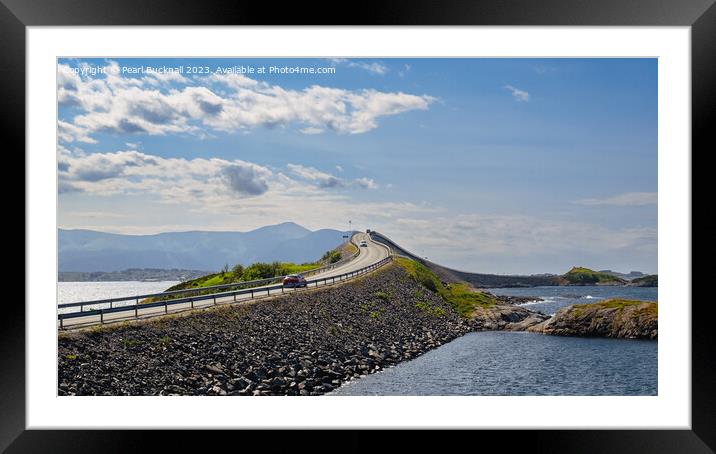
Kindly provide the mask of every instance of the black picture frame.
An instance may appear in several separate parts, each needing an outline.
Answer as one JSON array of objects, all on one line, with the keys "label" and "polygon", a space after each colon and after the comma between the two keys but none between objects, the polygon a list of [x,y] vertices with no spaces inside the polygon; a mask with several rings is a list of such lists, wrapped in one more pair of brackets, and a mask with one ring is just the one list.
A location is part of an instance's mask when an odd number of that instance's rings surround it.
[{"label": "black picture frame", "polygon": [[[716,150],[711,126],[716,104],[716,7],[713,0],[544,0],[442,1],[418,0],[382,2],[356,0],[350,3],[316,1],[308,3],[291,2],[158,0],[150,2],[139,0],[0,0],[0,98],[5,147],[25,150],[25,33],[28,26],[193,25],[458,25],[603,26],[690,26],[692,42],[692,150],[683,150],[692,156]],[[479,435],[463,433],[469,446],[490,446],[493,442],[535,452],[696,452],[714,452],[716,448],[716,414],[714,330],[709,326],[713,317],[712,301],[691,299],[692,323],[692,430],[561,430],[539,431],[481,431]],[[207,448],[206,442],[246,443],[249,437],[238,437],[230,431],[215,433],[181,431],[120,431],[104,430],[46,431],[25,429],[25,320],[24,305],[3,304],[0,350],[0,449],[9,452],[119,452],[155,450],[149,442],[160,436],[163,451],[196,447]],[[375,441],[365,432],[334,431],[330,435],[340,443],[338,449],[359,452],[376,446],[389,447],[390,441]],[[442,434],[412,433],[386,437],[401,445],[401,452],[414,444],[427,448],[430,441],[445,447],[453,444],[441,444]],[[277,436],[260,434],[259,438],[270,439],[264,451],[280,451],[282,446],[322,448],[306,438],[297,435]],[[26,273],[26,286],[32,285]]]}]

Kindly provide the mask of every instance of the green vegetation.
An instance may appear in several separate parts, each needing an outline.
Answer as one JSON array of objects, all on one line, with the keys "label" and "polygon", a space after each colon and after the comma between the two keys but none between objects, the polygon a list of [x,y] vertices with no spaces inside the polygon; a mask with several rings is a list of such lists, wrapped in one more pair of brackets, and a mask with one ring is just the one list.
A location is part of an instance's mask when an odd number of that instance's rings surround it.
[{"label": "green vegetation", "polygon": [[436,275],[426,267],[420,263],[406,258],[395,258],[395,263],[396,263],[406,270],[409,275],[424,287],[434,293],[438,293],[445,288],[444,287]]},{"label": "green vegetation", "polygon": [[658,275],[649,275],[634,279],[629,284],[635,286],[648,287],[658,287]]},{"label": "green vegetation", "polygon": [[342,255],[340,251],[338,250],[333,250],[331,251],[327,251],[321,258],[321,262],[328,264],[332,264],[337,262],[341,260]]},{"label": "green vegetation", "polygon": [[357,246],[352,243],[348,242],[349,243],[346,243],[344,248],[342,248],[346,255],[352,255],[358,252],[359,250]]},{"label": "green vegetation", "polygon": [[374,301],[364,302],[359,304],[360,311],[366,314],[373,319],[378,319],[381,315],[385,313],[385,307],[381,307]]},{"label": "green vegetation", "polygon": [[140,344],[140,341],[136,339],[124,338],[122,341],[123,346],[127,348]]},{"label": "green vegetation", "polygon": [[334,324],[331,324],[327,330],[328,334],[335,336],[339,335],[340,331],[338,327]]},{"label": "green vegetation", "polygon": [[72,354],[68,354],[64,357],[68,360],[73,361],[77,359],[77,355]]},{"label": "green vegetation", "polygon": [[377,298],[383,301],[387,301],[386,302],[389,300],[389,296],[388,293],[382,291],[378,291],[373,295]]},{"label": "green vegetation", "polygon": [[477,307],[492,307],[500,302],[495,297],[487,293],[474,290],[466,284],[462,283],[448,285],[449,296],[448,301],[459,314],[464,317],[469,317]]},{"label": "green vegetation", "polygon": [[607,308],[622,310],[627,307],[642,305],[646,303],[649,304],[639,312],[648,315],[652,315],[656,316],[658,312],[658,304],[655,302],[651,302],[636,300],[631,300],[616,298],[590,304],[577,304],[572,306],[574,312],[578,315],[584,314],[587,310],[609,309]]},{"label": "green vegetation", "polygon": [[599,272],[583,267],[574,267],[568,272],[561,276],[568,285],[593,285],[603,283],[626,284],[625,280],[608,273]]},{"label": "green vegetation", "polygon": [[428,302],[420,302],[416,303],[416,307],[422,311],[437,317],[445,316],[445,310],[441,307],[432,305]]},{"label": "green vegetation", "polygon": [[433,272],[422,264],[412,260],[403,258],[396,258],[395,262],[406,270],[410,276],[428,290],[439,295],[461,316],[466,318],[470,317],[477,307],[492,307],[500,302],[488,293],[473,290],[470,286],[464,283],[456,283],[445,286]]}]

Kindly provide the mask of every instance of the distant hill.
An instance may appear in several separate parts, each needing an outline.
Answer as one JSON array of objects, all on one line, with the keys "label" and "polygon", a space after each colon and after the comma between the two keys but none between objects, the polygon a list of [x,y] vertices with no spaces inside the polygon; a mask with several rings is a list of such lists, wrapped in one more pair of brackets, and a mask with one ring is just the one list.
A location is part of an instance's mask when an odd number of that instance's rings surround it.
[{"label": "distant hill", "polygon": [[622,285],[626,284],[626,280],[607,273],[595,271],[584,267],[574,267],[569,271],[561,276],[561,285]]},{"label": "distant hill", "polygon": [[643,287],[658,287],[658,275],[646,275],[646,276],[638,278],[631,280],[628,285],[632,286]]},{"label": "distant hill", "polygon": [[301,263],[317,260],[323,253],[336,247],[344,241],[342,231],[327,229],[311,231],[291,221],[246,232],[219,232],[205,231],[173,232],[150,235],[125,235],[86,230],[70,230],[58,229],[59,272],[109,272],[137,268],[182,269],[215,271],[221,269],[224,265],[249,264],[256,262],[286,261]]},{"label": "distant hill", "polygon": [[206,275],[207,271],[178,269],[134,268],[125,270],[108,272],[98,271],[92,272],[60,271],[58,277],[58,282],[96,282],[111,281],[115,282],[120,281],[142,281],[146,282],[157,281],[183,281]]},{"label": "distant hill", "polygon": [[623,273],[610,270],[600,270],[599,272],[613,275],[622,279],[631,280],[647,276],[646,274],[639,271],[631,271],[628,273]]}]

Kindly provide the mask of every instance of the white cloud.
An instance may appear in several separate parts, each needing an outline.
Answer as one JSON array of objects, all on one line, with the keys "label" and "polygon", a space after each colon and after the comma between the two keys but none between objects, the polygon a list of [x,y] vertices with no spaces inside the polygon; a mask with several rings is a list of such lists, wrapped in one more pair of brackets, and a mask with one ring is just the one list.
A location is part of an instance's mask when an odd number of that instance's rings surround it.
[{"label": "white cloud", "polygon": [[[287,164],[288,169],[294,174],[305,180],[312,182],[321,188],[344,188],[350,186],[357,187],[363,189],[376,189],[380,186],[374,180],[366,177],[357,178],[351,181],[347,181],[339,177],[319,170],[315,168],[294,164]],[[343,172],[342,166],[335,166],[339,172]]]},{"label": "white cloud", "polygon": [[92,135],[99,132],[127,135],[134,134],[158,135],[184,133],[204,135],[211,131],[234,132],[258,127],[295,126],[304,134],[316,134],[328,131],[344,134],[360,134],[376,128],[380,117],[394,115],[413,110],[426,110],[435,98],[425,95],[416,95],[399,92],[383,92],[372,89],[349,90],[313,85],[302,90],[286,89],[237,74],[216,74],[199,80],[209,86],[182,86],[173,89],[170,83],[187,84],[193,83],[179,74],[151,74],[141,79],[117,75],[117,63],[109,62],[104,78],[80,77],[66,65],[58,65],[58,100],[61,105],[73,106],[80,111],[73,119],[63,118],[59,125],[60,142],[94,142]]},{"label": "white cloud", "polygon": [[261,171],[259,171],[254,166],[243,163],[235,163],[225,167],[222,171],[223,176],[227,179],[229,187],[239,195],[254,196],[264,194],[268,189],[268,183]]},{"label": "white cloud", "polygon": [[72,142],[95,143],[97,142],[88,136],[86,130],[61,120],[58,120],[57,132],[59,141],[67,143]]},{"label": "white cloud", "polygon": [[404,64],[403,69],[399,71],[398,72],[399,77],[404,77],[411,69],[411,65],[407,64]]},{"label": "white cloud", "polygon": [[323,172],[315,168],[296,164],[288,164],[287,166],[292,173],[305,180],[312,182],[322,188],[341,188],[346,186],[342,179],[325,172]]},{"label": "white cloud", "polygon": [[324,132],[324,129],[320,128],[312,127],[308,127],[300,130],[303,134],[309,135],[313,135],[320,134]]},{"label": "white cloud", "polygon": [[91,154],[79,153],[59,148],[58,171],[61,193],[72,192],[84,192],[89,194],[106,196],[122,194],[156,196],[159,200],[170,203],[208,203],[212,200],[221,199],[229,201],[261,195],[267,192],[273,180],[278,187],[282,186],[280,179],[268,168],[240,160],[164,158],[143,153],[134,150]]},{"label": "white cloud", "polygon": [[530,96],[528,92],[517,88],[510,85],[506,85],[505,88],[509,90],[511,93],[514,99],[519,102],[528,102]]},{"label": "white cloud", "polygon": [[143,80],[151,85],[157,85],[174,83],[183,84],[187,84],[191,81],[185,77],[178,72],[172,71],[168,71],[166,72],[150,72]]},{"label": "white cloud", "polygon": [[[357,183],[340,179],[335,183],[331,174],[306,166],[290,165],[287,173],[241,160],[165,158],[133,150],[90,154],[58,147],[58,173],[61,196],[59,213],[62,226],[73,228],[93,228],[110,231],[140,233],[164,231],[180,225],[185,229],[244,230],[291,219],[311,228],[341,227],[349,219],[367,224],[370,219],[389,219],[393,216],[407,217],[413,214],[430,213],[433,209],[405,202],[366,203],[351,199],[351,191],[335,191],[334,184],[344,188],[359,187]],[[105,218],[99,215],[108,205],[127,216]],[[365,187],[376,185],[371,179],[359,179]]]},{"label": "white cloud", "polygon": [[355,185],[364,189],[376,189],[379,187],[377,183],[372,179],[364,177],[360,178],[358,178],[353,181]]},{"label": "white cloud", "polygon": [[378,62],[368,62],[351,60],[343,58],[334,58],[330,61],[335,64],[339,64],[347,66],[353,68],[358,68],[369,72],[373,74],[381,75],[385,75],[389,72],[389,68],[382,63]]},{"label": "white cloud", "polygon": [[636,206],[658,204],[658,194],[655,192],[629,192],[605,198],[588,198],[575,201],[576,204],[592,206],[602,205],[621,206]]}]

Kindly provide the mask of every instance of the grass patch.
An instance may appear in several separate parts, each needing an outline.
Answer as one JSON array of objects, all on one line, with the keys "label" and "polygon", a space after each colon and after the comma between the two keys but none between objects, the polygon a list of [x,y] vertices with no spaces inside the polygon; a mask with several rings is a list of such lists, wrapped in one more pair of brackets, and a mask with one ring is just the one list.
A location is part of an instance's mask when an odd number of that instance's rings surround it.
[{"label": "grass patch", "polygon": [[445,310],[441,307],[435,306],[427,302],[421,302],[416,303],[416,307],[425,313],[438,317],[445,316]]},{"label": "grass patch", "polygon": [[340,251],[338,250],[333,250],[331,251],[327,251],[321,258],[321,262],[328,264],[332,264],[337,262],[341,260],[342,255]]},{"label": "grass patch", "polygon": [[379,291],[375,293],[374,296],[379,299],[386,302],[389,300],[389,295],[387,292],[381,291]]},{"label": "grass patch", "polygon": [[333,336],[338,336],[340,332],[339,328],[334,324],[333,324],[328,328],[327,333]]},{"label": "grass patch", "polygon": [[471,289],[467,284],[458,283],[448,285],[448,298],[447,300],[460,315],[466,317],[470,315],[478,307],[492,307],[500,302],[489,294]]},{"label": "grass patch", "polygon": [[595,303],[587,304],[577,304],[572,306],[577,315],[581,315],[588,310],[597,310],[601,308],[608,309],[617,309],[621,311],[627,307],[643,305],[645,303],[649,304],[640,309],[638,313],[645,315],[651,315],[658,316],[658,303],[653,302],[615,298]]},{"label": "grass patch", "polygon": [[125,338],[123,339],[122,340],[122,345],[127,348],[135,346],[140,344],[141,342],[138,340],[129,338]]},{"label": "grass patch", "polygon": [[65,355],[65,358],[70,361],[73,361],[77,359],[77,355],[72,354],[69,354]]},{"label": "grass patch", "polygon": [[408,274],[425,288],[439,295],[461,316],[465,318],[469,318],[477,307],[490,307],[500,303],[497,299],[486,293],[472,290],[467,284],[461,283],[457,283],[444,286],[438,277],[430,270],[422,264],[412,260],[403,258],[396,258],[395,262],[406,270]]},{"label": "grass patch", "polygon": [[615,308],[622,309],[629,306],[639,305],[645,302],[643,301],[634,300],[616,299],[611,299],[602,302],[596,303],[594,305],[603,307],[608,308]]},{"label": "grass patch", "polygon": [[88,331],[90,334],[94,334],[98,335],[107,332],[107,328],[104,326],[100,324],[101,325],[95,325],[90,327]]},{"label": "grass patch", "polygon": [[381,314],[379,311],[371,311],[369,315],[371,319],[379,319]]}]

